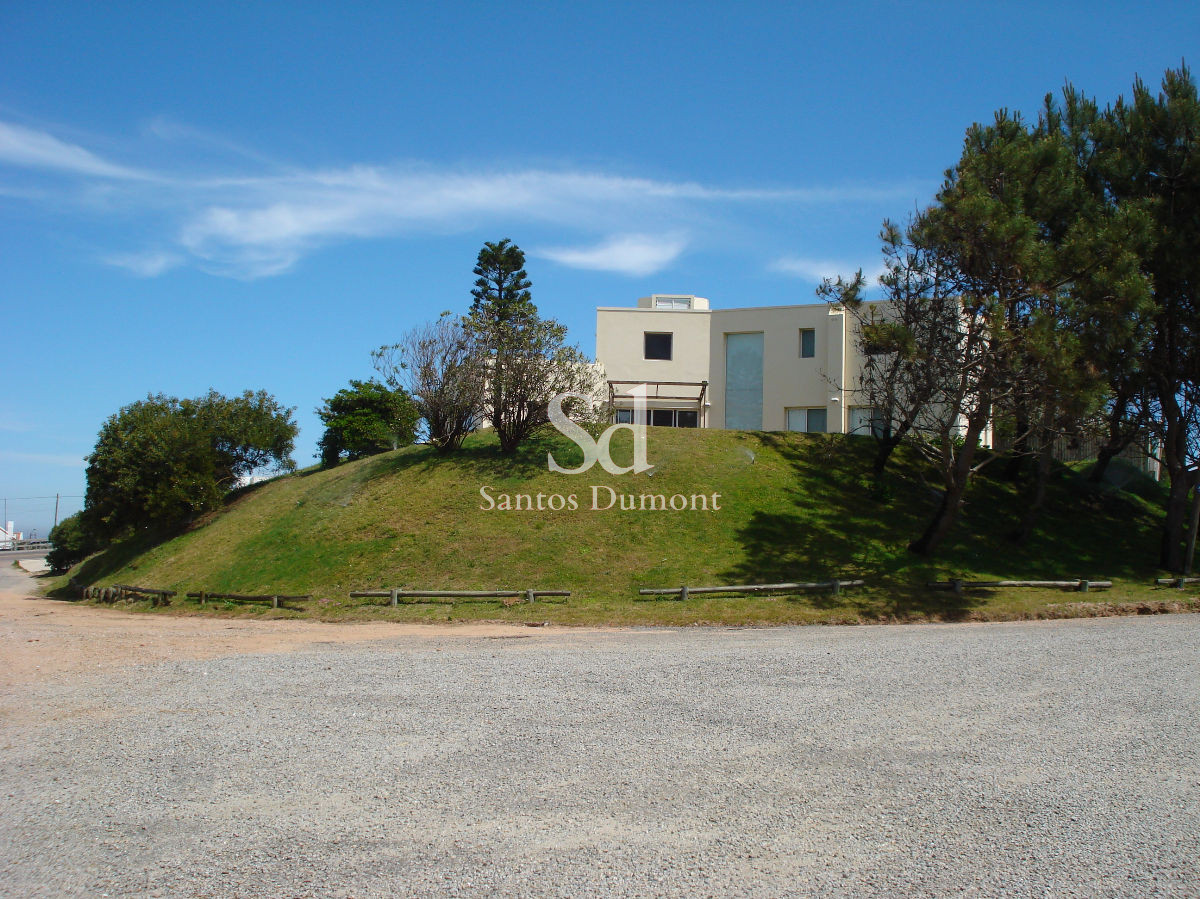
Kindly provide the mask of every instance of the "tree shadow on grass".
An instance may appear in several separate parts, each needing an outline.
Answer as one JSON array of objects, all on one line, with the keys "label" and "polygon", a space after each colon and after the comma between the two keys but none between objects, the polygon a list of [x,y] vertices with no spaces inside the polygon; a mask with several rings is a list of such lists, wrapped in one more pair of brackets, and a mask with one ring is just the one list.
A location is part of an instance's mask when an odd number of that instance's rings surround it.
[{"label": "tree shadow on grass", "polygon": [[989,466],[973,482],[955,530],[933,558],[916,557],[907,551],[908,542],[922,530],[938,499],[931,476],[915,453],[900,453],[892,460],[883,495],[868,480],[873,442],[866,438],[765,433],[756,435],[764,451],[775,451],[792,469],[789,511],[757,510],[738,534],[745,557],[725,575],[742,583],[862,578],[869,585],[860,598],[813,594],[807,600],[816,607],[856,607],[864,617],[905,619],[920,616],[952,621],[989,602],[989,591],[969,591],[964,595],[928,590],[926,582],[958,577],[966,579],[1143,579],[1153,573],[1160,514],[1154,505],[1135,494],[1089,484],[1084,475],[1059,465],[1049,486],[1047,504],[1034,537],[1020,546],[1010,539],[1026,502],[1022,492],[1000,476],[1000,465]]},{"label": "tree shadow on grass", "polygon": [[147,533],[116,542],[105,549],[91,556],[73,569],[69,582],[47,592],[49,596],[62,599],[79,600],[81,586],[90,586],[122,569],[141,555],[163,542],[172,538],[177,532],[167,533]]},{"label": "tree shadow on grass", "polygon": [[918,616],[951,619],[964,617],[976,603],[971,598],[932,593],[924,588],[923,580],[914,583],[913,558],[906,553],[906,545],[935,499],[917,478],[898,486],[889,497],[880,497],[867,481],[872,441],[835,435],[800,435],[765,433],[756,435],[763,451],[775,452],[790,466],[793,476],[785,497],[794,508],[785,512],[757,510],[737,535],[745,556],[723,576],[740,583],[809,582],[862,579],[866,588],[848,588],[840,597],[824,591],[805,594],[801,600],[819,609],[851,608],[864,619],[905,619]]},{"label": "tree shadow on grass", "polygon": [[492,435],[475,435],[459,449],[440,454],[432,446],[421,446],[383,455],[366,460],[365,479],[369,480],[413,469],[432,472],[450,467],[460,479],[479,477],[506,480],[526,479],[547,473],[547,454],[552,452],[559,463],[565,467],[577,466],[582,460],[581,450],[547,425],[538,429],[512,453],[503,453]]}]

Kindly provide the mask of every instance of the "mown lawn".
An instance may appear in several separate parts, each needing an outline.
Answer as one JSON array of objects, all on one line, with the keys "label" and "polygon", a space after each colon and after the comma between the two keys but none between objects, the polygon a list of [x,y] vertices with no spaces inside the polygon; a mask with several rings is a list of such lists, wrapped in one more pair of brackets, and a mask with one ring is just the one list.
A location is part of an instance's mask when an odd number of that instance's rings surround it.
[{"label": "mown lawn", "polygon": [[[178,597],[163,613],[444,621],[474,619],[617,625],[754,624],[1016,618],[1090,613],[1094,607],[1060,607],[1081,600],[1111,603],[1172,601],[1188,594],[1153,586],[1160,515],[1155,485],[1134,479],[1125,490],[1090,485],[1080,473],[1064,467],[1056,472],[1047,512],[1033,541],[1019,547],[1009,538],[1024,503],[1018,487],[1000,478],[999,466],[975,484],[959,528],[935,560],[919,559],[905,549],[932,510],[937,494],[917,459],[903,454],[881,496],[865,478],[873,445],[870,439],[825,435],[650,429],[648,474],[613,476],[597,467],[579,476],[548,472],[547,451],[566,467],[579,463],[576,447],[551,430],[538,436],[514,457],[504,457],[487,434],[475,437],[456,455],[441,458],[425,447],[413,447],[328,470],[309,470],[250,489],[191,531],[164,542],[126,543],[80,565],[69,576],[81,584],[134,584],[180,591],[313,595],[290,610],[218,603],[204,607]],[[388,606],[348,597],[352,590],[392,589],[568,589],[573,595],[566,602],[504,605],[498,602]],[[818,594],[638,601],[641,587],[865,579],[866,588]],[[950,579],[1111,579],[1115,589],[1083,596],[1051,590],[968,591],[964,596],[926,590],[925,581]],[[681,497],[683,511],[593,508],[593,488],[603,508],[612,494]],[[520,494],[521,511],[501,508],[505,494],[513,505]],[[72,592],[65,577],[52,585],[64,595]]]}]

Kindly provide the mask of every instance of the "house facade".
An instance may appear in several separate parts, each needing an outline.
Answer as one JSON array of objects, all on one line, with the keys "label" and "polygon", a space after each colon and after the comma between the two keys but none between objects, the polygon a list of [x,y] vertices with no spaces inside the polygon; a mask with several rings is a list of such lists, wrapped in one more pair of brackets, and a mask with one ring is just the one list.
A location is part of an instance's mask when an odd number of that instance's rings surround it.
[{"label": "house facade", "polygon": [[855,387],[859,382],[861,358],[854,346],[853,321],[842,309],[825,303],[712,310],[708,300],[698,296],[657,294],[639,299],[636,307],[603,307],[597,308],[596,359],[604,368],[617,421],[635,421],[634,390],[646,384],[646,424],[664,426],[846,433],[870,433],[871,409],[857,401]]}]

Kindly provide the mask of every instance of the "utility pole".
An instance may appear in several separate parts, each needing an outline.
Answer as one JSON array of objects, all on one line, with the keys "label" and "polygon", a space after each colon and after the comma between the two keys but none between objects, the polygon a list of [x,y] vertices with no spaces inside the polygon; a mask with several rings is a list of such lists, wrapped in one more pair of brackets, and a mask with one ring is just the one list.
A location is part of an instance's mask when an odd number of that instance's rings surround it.
[{"label": "utility pole", "polygon": [[59,502],[60,498],[60,494],[56,493],[55,502],[56,502],[54,516],[54,527],[56,527],[58,522]]}]

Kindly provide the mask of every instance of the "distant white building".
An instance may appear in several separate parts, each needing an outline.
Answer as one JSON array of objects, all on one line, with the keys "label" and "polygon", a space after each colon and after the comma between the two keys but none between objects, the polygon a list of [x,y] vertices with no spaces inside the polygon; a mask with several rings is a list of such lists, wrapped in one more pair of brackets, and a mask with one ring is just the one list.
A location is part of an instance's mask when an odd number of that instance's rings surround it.
[{"label": "distant white building", "polygon": [[8,550],[16,548],[17,543],[23,539],[23,533],[15,531],[15,527],[14,522],[8,521],[5,526],[0,526],[0,550]]},{"label": "distant white building", "polygon": [[861,366],[849,317],[838,307],[824,303],[714,310],[703,296],[658,294],[639,299],[636,307],[601,307],[597,309],[596,358],[605,370],[618,421],[634,420],[632,389],[641,384],[648,385],[647,424],[663,426],[846,433],[870,433],[872,410],[855,399]]}]

